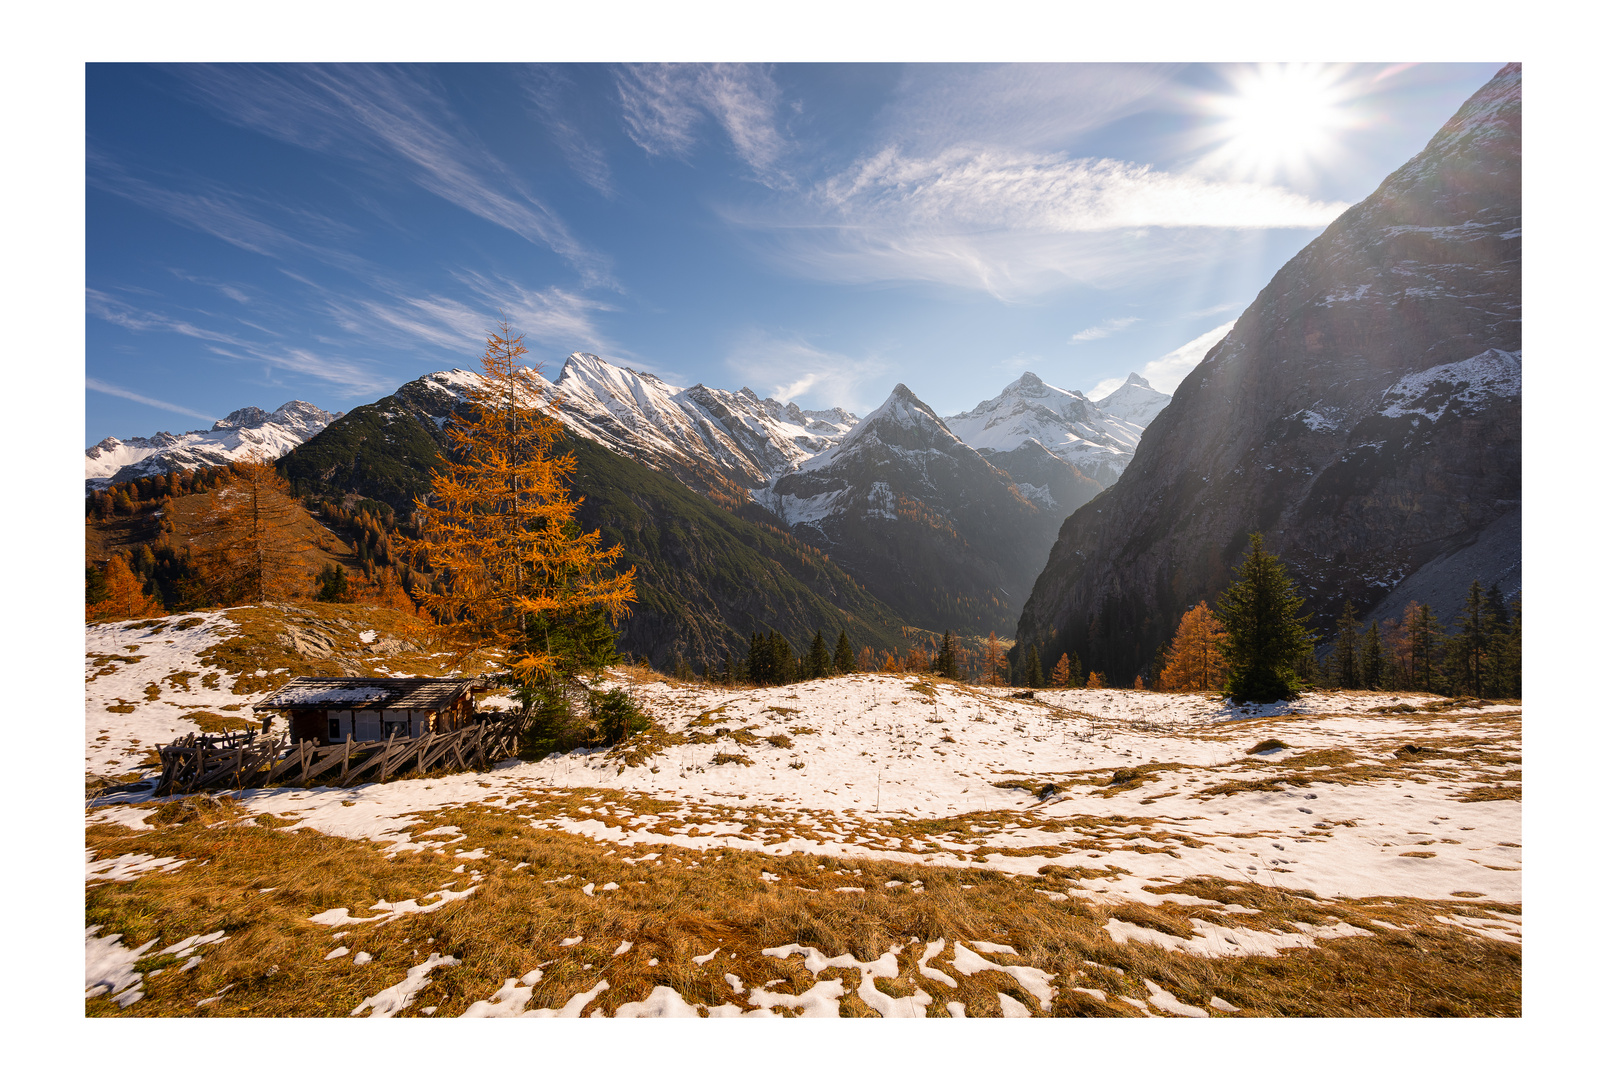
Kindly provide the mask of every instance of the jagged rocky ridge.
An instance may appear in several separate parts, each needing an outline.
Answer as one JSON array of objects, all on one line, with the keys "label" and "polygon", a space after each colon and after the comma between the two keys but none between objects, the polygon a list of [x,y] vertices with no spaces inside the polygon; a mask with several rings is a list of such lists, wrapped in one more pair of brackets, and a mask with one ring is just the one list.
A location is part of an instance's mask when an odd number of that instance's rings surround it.
[{"label": "jagged rocky ridge", "polygon": [[1509,596],[1521,581],[1521,68],[1514,63],[1474,95],[1425,148],[1283,267],[1228,334],[1184,381],[1148,429],[1122,479],[1067,519],[1018,625],[1019,642],[1046,643],[1048,656],[1076,650],[1086,666],[1126,683],[1147,665],[1188,607],[1221,591],[1254,530],[1284,559],[1326,628],[1347,597],[1368,617],[1395,615],[1409,599],[1460,593],[1474,573]]},{"label": "jagged rocky ridge", "polygon": [[270,413],[256,407],[242,408],[215,422],[210,430],[195,430],[176,435],[168,432],[122,440],[110,436],[86,450],[86,490],[91,491],[116,483],[172,471],[222,465],[248,457],[274,461],[321,431],[342,413],[330,413],[304,401],[292,400]]}]

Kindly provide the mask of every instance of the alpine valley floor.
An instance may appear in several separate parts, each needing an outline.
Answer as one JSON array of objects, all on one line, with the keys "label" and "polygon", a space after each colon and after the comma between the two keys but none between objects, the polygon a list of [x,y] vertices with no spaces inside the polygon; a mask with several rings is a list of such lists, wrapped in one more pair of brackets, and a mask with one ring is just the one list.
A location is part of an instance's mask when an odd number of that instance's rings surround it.
[{"label": "alpine valley floor", "polygon": [[[96,792],[86,809],[86,1012],[91,1015],[866,1016],[1513,1016],[1521,1013],[1521,705],[1380,692],[1312,693],[1291,704],[1236,709],[1214,695],[1104,690],[1038,691],[1033,699],[916,675],[855,675],[758,690],[674,683],[638,668],[611,671],[656,723],[629,744],[463,773],[347,788],[264,789],[182,799]],[[154,744],[212,721],[247,722],[272,670],[245,670],[237,644],[279,619],[281,643],[302,642],[351,673],[439,674],[441,661],[352,607],[305,605],[89,627],[86,635],[86,774],[126,778]]]}]

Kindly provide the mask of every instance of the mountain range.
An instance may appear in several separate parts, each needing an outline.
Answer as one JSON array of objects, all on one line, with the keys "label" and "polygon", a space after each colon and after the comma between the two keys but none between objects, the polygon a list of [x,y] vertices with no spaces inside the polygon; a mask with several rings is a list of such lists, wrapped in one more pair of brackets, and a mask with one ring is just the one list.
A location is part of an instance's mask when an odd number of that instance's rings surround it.
[{"label": "mountain range", "polygon": [[342,413],[329,413],[305,401],[291,400],[270,413],[256,407],[242,408],[215,422],[211,428],[177,434],[159,432],[149,437],[134,437],[124,441],[110,436],[86,450],[85,479],[89,492],[116,483],[174,471],[216,466],[252,457],[274,461],[321,431]]},{"label": "mountain range", "polygon": [[[754,529],[798,548],[781,562],[818,559],[844,580],[811,579],[846,617],[895,635],[904,626],[975,633],[1009,633],[1064,516],[1103,487],[1073,462],[1113,479],[1127,463],[1143,429],[1072,391],[1059,390],[1027,372],[996,398],[959,417],[941,418],[903,385],[864,420],[843,409],[807,410],[741,389],[683,388],[588,353],[574,353],[553,381],[536,375],[542,401],[562,419],[594,485],[601,476],[616,487],[586,487],[585,522],[626,547],[626,558],[654,564],[626,646],[662,661],[675,653],[708,663],[752,631],[770,626],[752,602],[704,597],[715,621],[691,616],[699,589],[681,574],[710,562],[700,543],[726,548],[736,540],[686,539],[674,559],[656,548],[642,522],[702,517],[728,530]],[[182,445],[196,462],[211,464],[279,439],[280,466],[304,494],[381,500],[406,520],[446,447],[442,429],[479,375],[453,368],[421,376],[378,402],[296,428],[284,424],[297,402],[271,414],[242,409],[216,428],[108,472],[113,446],[165,446],[171,435],[93,448],[87,456],[100,484],[166,469]],[[1156,409],[1168,400],[1133,375],[1112,406]],[[977,431],[975,447],[948,427],[965,422]],[[648,473],[676,481],[677,497]],[[711,519],[707,501],[731,517]]]},{"label": "mountain range", "polygon": [[1410,599],[1430,602],[1450,618],[1473,577],[1510,599],[1521,585],[1521,68],[1514,63],[1478,91],[1417,155],[1341,216],[1276,274],[1226,336],[1179,385],[1170,404],[1156,416],[1119,480],[1067,518],[1018,624],[1017,641],[1038,643],[1049,656],[1071,651],[1119,685],[1145,669],[1188,608],[1221,592],[1254,531],[1285,561],[1324,631],[1348,600],[1364,619],[1397,617]]}]

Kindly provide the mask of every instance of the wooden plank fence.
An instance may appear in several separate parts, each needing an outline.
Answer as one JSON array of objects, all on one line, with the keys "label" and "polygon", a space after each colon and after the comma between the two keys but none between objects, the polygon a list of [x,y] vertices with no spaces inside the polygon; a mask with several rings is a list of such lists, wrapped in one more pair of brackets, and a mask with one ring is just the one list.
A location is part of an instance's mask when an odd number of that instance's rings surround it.
[{"label": "wooden plank fence", "polygon": [[259,739],[255,733],[218,736],[190,735],[171,744],[158,746],[163,768],[155,790],[157,796],[215,788],[243,788],[272,784],[350,786],[361,783],[380,783],[441,768],[457,771],[481,770],[513,754],[524,722],[514,718],[500,721],[482,721],[451,732],[367,742],[348,741],[323,747],[309,740],[290,745],[286,735]]}]

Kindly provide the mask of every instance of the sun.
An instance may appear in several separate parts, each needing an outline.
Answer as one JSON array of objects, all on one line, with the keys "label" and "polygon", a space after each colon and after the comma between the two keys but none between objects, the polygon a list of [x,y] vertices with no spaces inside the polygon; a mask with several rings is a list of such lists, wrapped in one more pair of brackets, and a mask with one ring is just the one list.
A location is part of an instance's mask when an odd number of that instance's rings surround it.
[{"label": "sun", "polygon": [[1353,124],[1346,103],[1353,95],[1346,83],[1346,69],[1337,65],[1307,64],[1264,64],[1235,73],[1231,93],[1209,96],[1203,103],[1207,112],[1217,117],[1204,133],[1215,148],[1206,156],[1211,163],[1228,171],[1259,180],[1290,179],[1308,174],[1337,148],[1337,133]]}]

